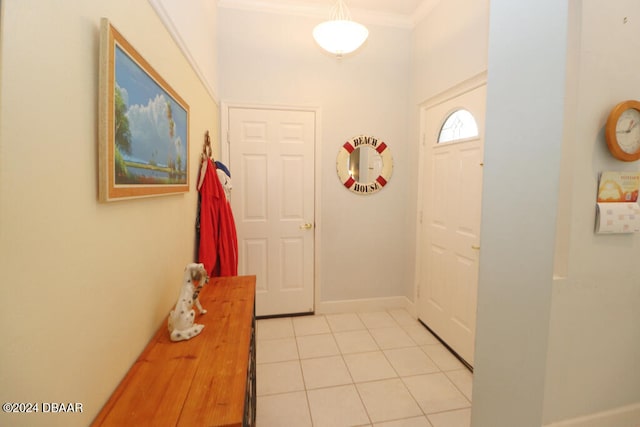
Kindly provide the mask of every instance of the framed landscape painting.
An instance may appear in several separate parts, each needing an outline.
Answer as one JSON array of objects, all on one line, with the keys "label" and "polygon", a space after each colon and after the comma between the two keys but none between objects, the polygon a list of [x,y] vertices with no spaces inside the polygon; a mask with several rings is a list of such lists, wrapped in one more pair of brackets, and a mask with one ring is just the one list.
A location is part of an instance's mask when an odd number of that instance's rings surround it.
[{"label": "framed landscape painting", "polygon": [[126,199],[189,192],[189,106],[106,19],[101,19],[100,54],[99,135],[99,200],[105,202]]}]

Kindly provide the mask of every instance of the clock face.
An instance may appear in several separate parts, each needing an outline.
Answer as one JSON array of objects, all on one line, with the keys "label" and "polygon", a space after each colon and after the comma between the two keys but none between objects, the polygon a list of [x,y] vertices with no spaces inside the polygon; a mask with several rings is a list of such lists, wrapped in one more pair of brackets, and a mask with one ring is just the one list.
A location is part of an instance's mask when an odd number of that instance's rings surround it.
[{"label": "clock face", "polygon": [[619,160],[629,162],[640,160],[640,101],[628,100],[619,103],[610,110],[605,127],[605,137],[607,146],[613,157]]},{"label": "clock face", "polygon": [[616,133],[618,144],[621,150],[628,154],[634,154],[640,151],[640,111],[633,108],[630,108],[622,112],[616,123]]}]

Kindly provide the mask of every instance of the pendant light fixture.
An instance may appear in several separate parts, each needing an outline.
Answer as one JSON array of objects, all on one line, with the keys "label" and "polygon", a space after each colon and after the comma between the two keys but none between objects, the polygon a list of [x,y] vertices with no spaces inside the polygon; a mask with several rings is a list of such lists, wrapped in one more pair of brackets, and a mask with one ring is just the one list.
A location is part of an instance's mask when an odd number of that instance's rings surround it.
[{"label": "pendant light fixture", "polygon": [[350,53],[356,50],[364,43],[368,36],[368,31],[366,27],[352,20],[348,9],[343,0],[338,0],[331,10],[331,20],[323,22],[315,27],[313,31],[313,36],[317,43],[324,49],[340,58],[342,55]]}]

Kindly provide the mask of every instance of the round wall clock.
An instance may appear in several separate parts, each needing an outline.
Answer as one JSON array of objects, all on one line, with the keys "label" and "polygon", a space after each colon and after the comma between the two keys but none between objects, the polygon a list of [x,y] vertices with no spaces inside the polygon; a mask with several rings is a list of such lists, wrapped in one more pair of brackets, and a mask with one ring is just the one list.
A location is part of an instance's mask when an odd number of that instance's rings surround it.
[{"label": "round wall clock", "polygon": [[640,159],[640,102],[631,100],[618,103],[611,111],[608,118],[605,129],[605,134],[607,145],[612,155],[619,160],[630,162]]}]

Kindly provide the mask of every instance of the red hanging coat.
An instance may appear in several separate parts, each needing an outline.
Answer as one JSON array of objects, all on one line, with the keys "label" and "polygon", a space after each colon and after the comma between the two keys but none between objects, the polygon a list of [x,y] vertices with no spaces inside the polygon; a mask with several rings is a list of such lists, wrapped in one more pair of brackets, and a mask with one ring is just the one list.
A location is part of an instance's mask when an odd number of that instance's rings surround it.
[{"label": "red hanging coat", "polygon": [[238,254],[237,237],[234,219],[230,204],[226,198],[224,190],[218,178],[215,165],[210,158],[206,158],[207,165],[203,181],[199,191],[201,196],[200,213],[200,237],[198,254],[199,262],[203,263],[210,277],[219,276],[237,276]]}]

